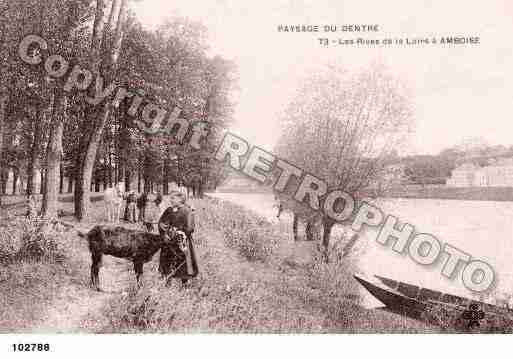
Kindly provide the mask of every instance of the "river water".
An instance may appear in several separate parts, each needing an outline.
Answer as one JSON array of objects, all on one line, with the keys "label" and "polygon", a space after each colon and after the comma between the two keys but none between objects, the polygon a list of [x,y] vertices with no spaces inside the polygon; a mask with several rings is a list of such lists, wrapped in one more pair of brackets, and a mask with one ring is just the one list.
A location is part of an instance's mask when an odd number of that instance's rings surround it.
[{"label": "river water", "polygon": [[[498,291],[513,293],[513,202],[471,201],[419,199],[381,199],[375,203],[386,214],[391,214],[399,218],[401,223],[406,222],[414,226],[416,233],[428,233],[434,235],[443,243],[448,243],[478,259],[484,260],[494,268],[498,279],[497,284]],[[375,242],[377,232],[372,230],[364,233],[355,249],[359,253],[358,268],[366,275],[376,274],[431,288],[470,297],[470,293],[462,284],[460,266],[455,279],[444,278],[440,273],[445,260],[432,266],[423,266],[415,263],[410,257],[396,253],[388,246]],[[214,193],[210,195],[242,205],[276,222],[276,211],[272,194]],[[287,213],[282,220],[290,221],[291,216]]]}]

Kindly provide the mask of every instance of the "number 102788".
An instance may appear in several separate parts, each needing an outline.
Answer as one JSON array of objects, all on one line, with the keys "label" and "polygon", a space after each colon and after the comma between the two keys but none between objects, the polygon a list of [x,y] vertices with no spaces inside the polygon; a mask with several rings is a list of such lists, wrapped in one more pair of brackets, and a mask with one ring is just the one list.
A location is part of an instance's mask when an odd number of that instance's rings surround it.
[{"label": "number 102788", "polygon": [[46,343],[19,343],[15,344],[12,344],[12,348],[14,352],[46,352],[50,351],[50,344]]}]

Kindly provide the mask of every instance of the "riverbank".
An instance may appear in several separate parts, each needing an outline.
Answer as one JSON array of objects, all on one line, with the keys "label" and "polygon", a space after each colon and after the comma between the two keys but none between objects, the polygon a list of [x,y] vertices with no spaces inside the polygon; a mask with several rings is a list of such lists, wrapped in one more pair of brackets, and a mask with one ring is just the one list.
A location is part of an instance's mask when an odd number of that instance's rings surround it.
[{"label": "riverbank", "polygon": [[[444,185],[428,185],[424,186],[418,185],[407,185],[407,186],[392,188],[379,195],[380,198],[417,199],[461,200],[470,201],[502,201],[513,202],[513,187],[448,187]],[[240,187],[234,188],[219,188],[215,193],[233,193],[248,194],[252,193],[263,194],[273,194],[272,188],[260,186],[253,188],[244,188]],[[376,193],[362,191],[359,196],[368,197],[374,197]]]},{"label": "riverbank", "polygon": [[424,186],[417,185],[391,189],[390,189],[380,197],[387,198],[420,199],[441,199],[454,200],[477,201],[513,201],[513,187],[467,187],[463,188],[440,186],[434,186],[430,185]]},{"label": "riverbank", "polygon": [[110,325],[103,330],[109,333],[132,333],[136,332],[159,333],[177,332],[182,333],[200,332],[231,333],[416,333],[437,332],[437,328],[415,320],[379,310],[368,310],[361,306],[360,290],[352,275],[356,270],[352,260],[332,260],[328,265],[320,261],[313,242],[293,242],[282,224],[273,224],[255,213],[235,204],[212,198],[194,201],[198,217],[198,225],[195,242],[200,268],[200,276],[185,290],[173,281],[168,288],[159,278],[155,271],[145,273],[145,284],[139,291],[131,290],[119,301],[112,301],[104,313],[110,317]]},{"label": "riverbank", "polygon": [[[97,293],[89,287],[89,273],[90,255],[85,242],[72,231],[66,232],[59,228],[51,229],[58,232],[59,256],[54,259],[20,261],[9,264],[2,273],[0,299],[0,324],[2,332],[49,333],[272,333],[416,333],[437,332],[437,328],[408,318],[378,310],[368,310],[361,307],[360,289],[352,277],[356,266],[349,260],[339,261],[333,260],[329,265],[319,261],[314,242],[293,242],[283,224],[273,224],[253,212],[228,202],[210,198],[192,201],[197,211],[197,225],[195,241],[201,274],[186,289],[174,280],[167,285],[157,274],[158,254],[145,268],[142,287],[137,289],[132,267],[128,261],[106,256],[101,276],[105,292]],[[84,231],[101,222],[103,201],[93,203],[94,213],[91,223],[74,223]],[[61,209],[67,212],[73,203],[61,203]],[[73,222],[72,218],[65,217],[66,222]]]}]

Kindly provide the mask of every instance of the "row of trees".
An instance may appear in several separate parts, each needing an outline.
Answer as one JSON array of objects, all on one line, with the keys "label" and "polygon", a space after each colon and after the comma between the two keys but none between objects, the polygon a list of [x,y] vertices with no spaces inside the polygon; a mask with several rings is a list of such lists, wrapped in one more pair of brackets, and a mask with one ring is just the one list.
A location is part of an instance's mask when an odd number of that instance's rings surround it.
[{"label": "row of trees", "polygon": [[[233,107],[229,97],[236,80],[234,64],[222,58],[209,56],[204,25],[182,18],[173,18],[153,32],[145,29],[129,10],[129,0],[8,0],[0,2],[0,176],[5,183],[5,172],[10,169],[18,175],[26,174],[28,194],[36,192],[34,177],[39,169],[43,169],[43,215],[51,217],[57,214],[57,197],[61,186],[60,181],[63,175],[70,177],[74,188],[75,217],[80,220],[87,218],[89,210],[89,195],[93,183],[103,182],[110,184],[121,180],[129,184],[135,176],[142,177],[147,187],[155,183],[163,183],[165,192],[169,180],[194,188],[201,193],[205,186],[215,185],[224,174],[221,166],[210,158],[215,142],[231,116]],[[104,78],[104,86],[112,82],[142,96],[144,101],[141,109],[150,102],[167,109],[182,108],[181,117],[191,120],[206,122],[210,133],[202,141],[200,151],[177,141],[169,135],[151,135],[141,130],[137,125],[138,114],[127,114],[131,99],[126,99],[115,108],[108,99],[96,107],[84,101],[87,95],[92,96],[95,90],[94,82],[85,93],[68,93],[62,90],[66,76],[60,79],[50,78],[41,67],[28,67],[18,57],[18,47],[22,38],[29,34],[37,34],[47,40],[49,47],[44,57],[53,54],[62,54],[73,65],[77,64]]]},{"label": "row of trees", "polygon": [[435,155],[414,155],[394,158],[392,162],[404,164],[405,168],[405,176],[411,182],[421,184],[443,184],[451,175],[452,170],[458,166],[466,162],[470,162],[483,166],[491,164],[498,159],[503,158],[509,158],[513,157],[513,146],[508,147],[501,145],[492,146],[487,145],[485,141],[479,138],[473,138],[462,141],[462,143],[453,147],[445,149]]}]

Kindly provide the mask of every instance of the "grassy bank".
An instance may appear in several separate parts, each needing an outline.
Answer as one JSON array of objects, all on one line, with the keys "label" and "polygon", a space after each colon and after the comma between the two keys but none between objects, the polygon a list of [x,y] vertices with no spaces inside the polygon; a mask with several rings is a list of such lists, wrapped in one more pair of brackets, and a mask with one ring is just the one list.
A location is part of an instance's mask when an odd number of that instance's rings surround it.
[{"label": "grassy bank", "polygon": [[[158,255],[145,266],[142,288],[136,288],[133,270],[129,261],[106,256],[101,274],[105,292],[97,293],[89,288],[89,274],[90,256],[85,242],[71,232],[63,232],[62,228],[39,221],[2,217],[0,235],[0,252],[2,260],[0,276],[0,332],[36,332],[175,333],[179,332],[254,333],[423,333],[440,332],[439,328],[397,315],[378,310],[367,310],[361,307],[360,289],[351,276],[357,270],[350,258],[341,258],[333,251],[329,265],[321,262],[314,242],[292,242],[289,228],[281,224],[273,224],[252,212],[228,202],[208,198],[192,201],[197,211],[197,227],[195,241],[201,274],[186,289],[174,280],[166,284],[157,274]],[[82,224],[84,230],[101,220],[103,213],[102,201],[93,205],[93,223]],[[70,211],[71,203],[60,203],[65,212]]]},{"label": "grassy bank", "polygon": [[[200,266],[200,274],[188,288],[182,288],[177,282],[163,283],[154,270],[145,272],[144,286],[137,291],[133,286],[125,293],[121,300],[112,301],[103,314],[110,318],[110,325],[103,330],[110,333],[155,332],[282,333],[414,332],[431,332],[434,328],[420,322],[385,312],[363,309],[360,305],[360,293],[357,284],[353,279],[354,265],[350,260],[338,261],[334,259],[329,265],[319,261],[314,243],[308,242],[291,243],[289,234],[255,214],[236,205],[214,199],[206,199],[194,202],[198,213],[198,226],[195,240]],[[150,266],[156,267],[157,263],[153,262]]]},{"label": "grassy bank", "polygon": [[0,273],[0,332],[23,331],[42,318],[44,310],[55,299],[61,288],[74,279],[80,276],[80,272],[73,262],[69,260],[71,254],[76,250],[65,237],[63,228],[41,220],[32,220],[16,218],[5,218],[8,214],[4,212],[0,229],[0,265],[2,269]]}]

